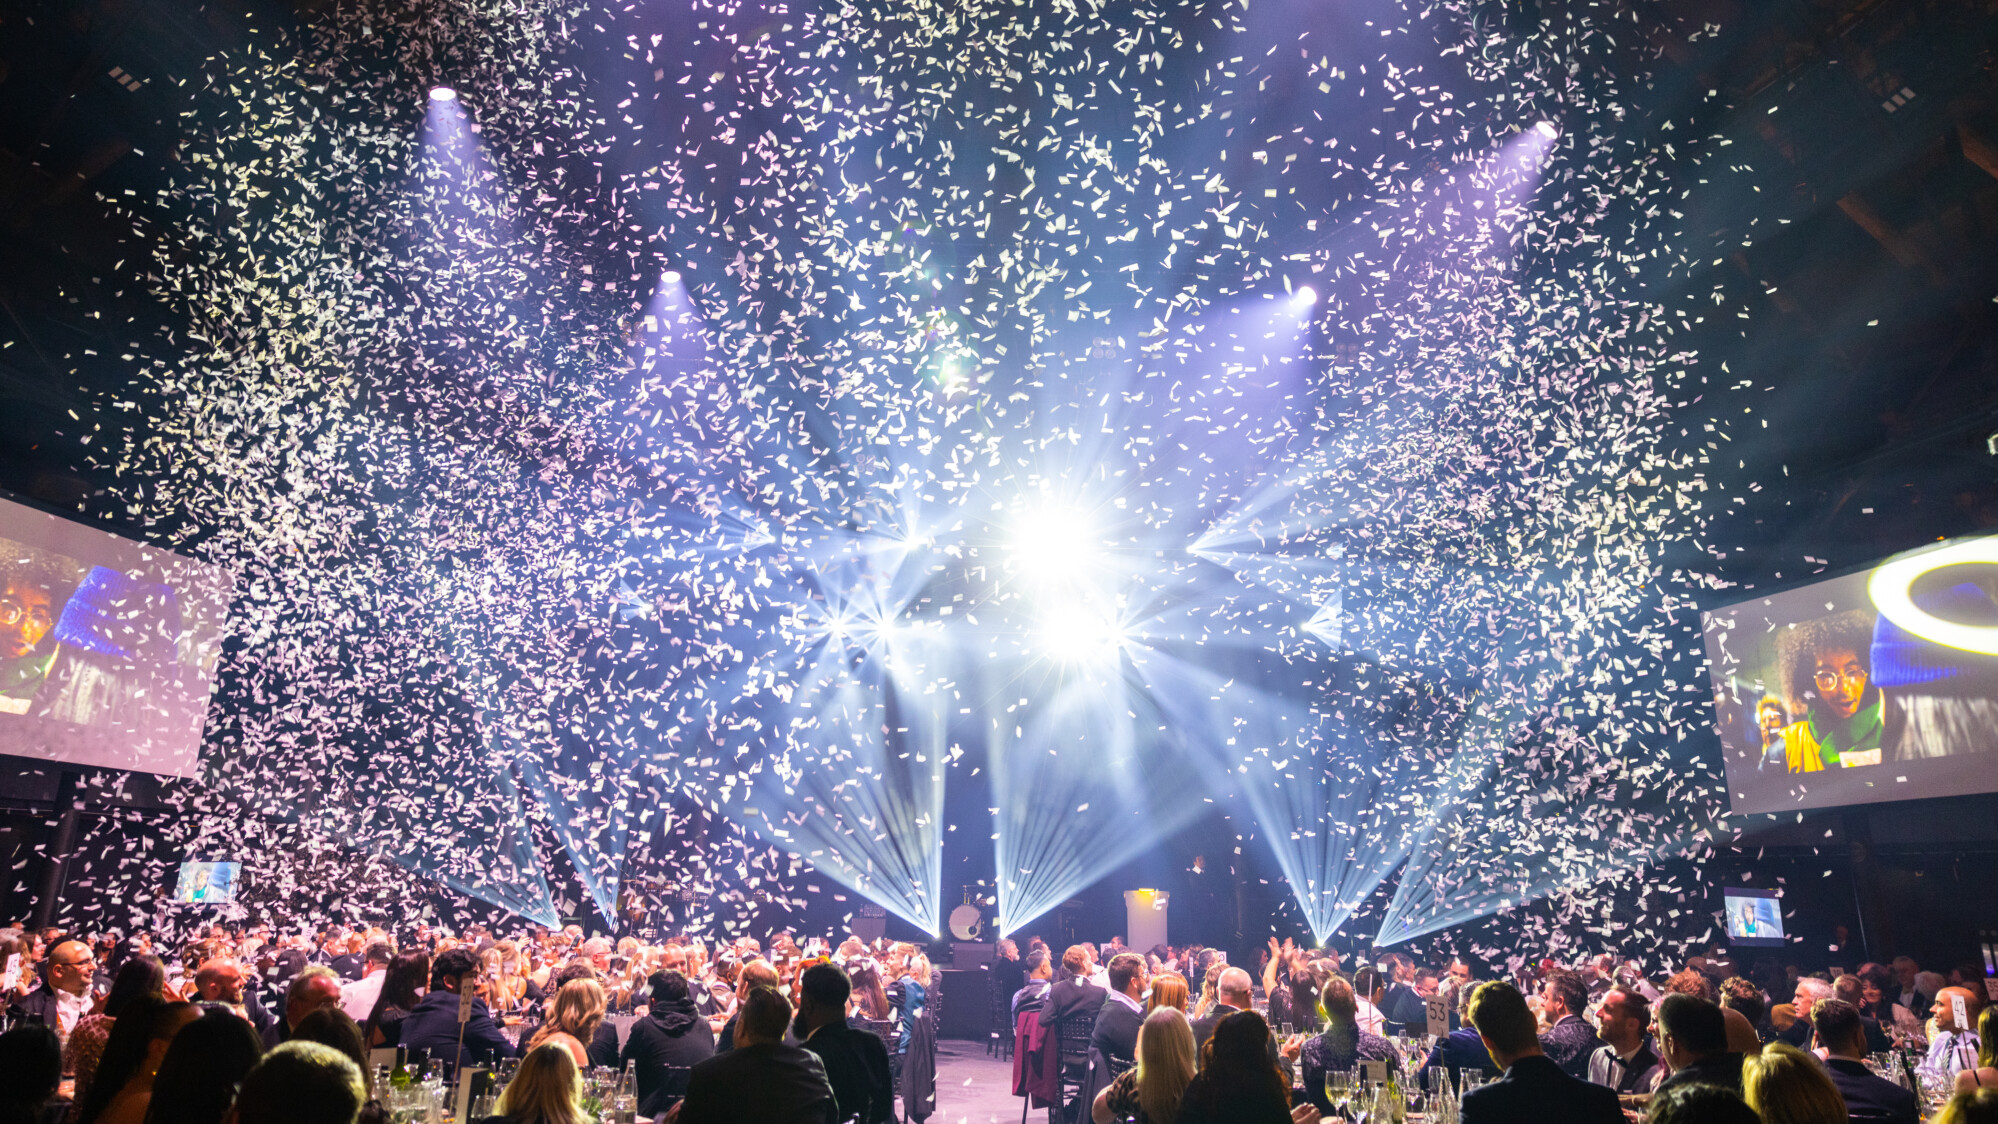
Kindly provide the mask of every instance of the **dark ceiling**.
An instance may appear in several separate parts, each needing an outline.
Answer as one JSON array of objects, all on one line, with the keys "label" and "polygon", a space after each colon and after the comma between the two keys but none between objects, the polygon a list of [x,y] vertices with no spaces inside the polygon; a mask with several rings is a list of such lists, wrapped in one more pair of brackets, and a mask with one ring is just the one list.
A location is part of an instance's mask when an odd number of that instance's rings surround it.
[{"label": "dark ceiling", "polygon": [[[1998,0],[1669,0],[1647,5],[1658,72],[1633,130],[1673,118],[1725,138],[1679,202],[1685,247],[1752,310],[1745,320],[1721,309],[1695,329],[1710,393],[1684,415],[1688,428],[1725,414],[1731,436],[1716,459],[1721,516],[1709,541],[1724,577],[1765,590],[1941,537],[1998,529],[1998,120]],[[85,456],[104,390],[124,385],[127,342],[170,324],[144,290],[149,251],[104,199],[151,195],[166,185],[186,119],[199,120],[202,61],[251,33],[309,19],[315,4],[260,4],[253,0],[9,0],[0,6],[0,489],[118,522],[106,475]],[[1668,140],[1697,145],[1687,130]]]}]

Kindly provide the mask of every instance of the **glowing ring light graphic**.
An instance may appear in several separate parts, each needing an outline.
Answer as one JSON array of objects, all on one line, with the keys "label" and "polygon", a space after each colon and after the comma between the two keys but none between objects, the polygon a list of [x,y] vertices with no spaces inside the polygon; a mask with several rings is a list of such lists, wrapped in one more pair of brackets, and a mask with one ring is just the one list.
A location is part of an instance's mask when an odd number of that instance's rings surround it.
[{"label": "glowing ring light graphic", "polygon": [[1940,619],[1915,605],[1909,592],[1914,581],[1926,574],[1946,566],[1966,564],[1998,564],[1998,537],[1986,537],[1948,545],[1912,557],[1891,561],[1878,567],[1868,580],[1868,595],[1879,612],[1897,626],[1914,636],[1946,647],[1983,654],[1998,655],[1998,626],[1971,626]]}]

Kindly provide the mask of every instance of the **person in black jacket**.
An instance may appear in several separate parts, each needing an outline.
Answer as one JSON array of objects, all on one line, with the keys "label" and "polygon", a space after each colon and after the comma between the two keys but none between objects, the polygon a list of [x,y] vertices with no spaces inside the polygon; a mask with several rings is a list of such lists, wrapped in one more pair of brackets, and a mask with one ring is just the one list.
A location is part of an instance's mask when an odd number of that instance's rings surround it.
[{"label": "person in black jacket", "polygon": [[837,1103],[822,1064],[814,1053],[782,1043],[792,1012],[789,1002],[771,987],[755,987],[747,992],[738,1011],[734,1049],[697,1064],[689,1075],[687,1096],[666,1118],[669,1124],[834,1124]]},{"label": "person in black jacket", "polygon": [[843,970],[822,962],[806,969],[799,978],[800,1002],[792,1027],[803,1048],[818,1056],[834,1091],[839,1121],[855,1120],[860,1124],[884,1124],[895,1117],[893,1079],[884,1042],[871,1031],[851,1029],[844,1020],[852,986]]},{"label": "person in black jacket", "polygon": [[[1720,1085],[1740,1094],[1742,1054],[1728,1052],[1725,1016],[1716,1004],[1691,995],[1675,993],[1665,996],[1656,1009],[1657,1039],[1661,1053],[1672,1071],[1659,1085],[1658,1091],[1679,1085],[1694,1083]],[[1808,1019],[1800,1015],[1798,1022],[1808,1024]]]},{"label": "person in black jacket", "polygon": [[1550,1120],[1566,1124],[1622,1124],[1624,1117],[1614,1090],[1571,1077],[1542,1052],[1535,1018],[1521,993],[1508,982],[1490,982],[1477,987],[1465,1012],[1495,1062],[1505,1071],[1500,1079],[1463,1095],[1460,1111],[1461,1124],[1542,1124]]},{"label": "person in black jacket", "polygon": [[482,999],[472,998],[470,1014],[461,1031],[458,1016],[461,992],[476,987],[482,969],[477,955],[465,948],[453,948],[437,955],[431,967],[431,989],[401,1023],[400,1042],[404,1050],[425,1052],[429,1058],[456,1066],[468,1059],[483,1062],[514,1056],[517,1050],[501,1033]]},{"label": "person in black jacket", "polygon": [[1072,945],[1065,951],[1062,963],[1066,974],[1052,986],[1038,1017],[1041,1025],[1052,1032],[1060,1021],[1070,1016],[1079,1014],[1093,1019],[1107,996],[1106,990],[1089,982],[1090,954],[1083,945]]},{"label": "person in black jacket", "polygon": [[1142,999],[1148,982],[1143,957],[1133,953],[1122,953],[1112,958],[1107,967],[1111,990],[1099,1009],[1090,1044],[1107,1059],[1115,1058],[1127,1062],[1135,1062],[1137,1038],[1145,1014]]},{"label": "person in black jacket", "polygon": [[661,970],[649,976],[650,1004],[646,1015],[634,1021],[618,1061],[620,1066],[635,1065],[639,1114],[651,1118],[665,1112],[685,1096],[690,1068],[715,1055],[715,1038],[707,1020],[698,1015],[688,980],[679,971]]},{"label": "person in black jacket", "polygon": [[1809,1014],[1818,1042],[1827,1051],[1824,1066],[1844,1101],[1853,1124],[1916,1124],[1920,1116],[1917,1093],[1874,1074],[1865,1064],[1867,1047],[1859,1009],[1843,1000],[1821,1000]]},{"label": "person in black jacket", "polygon": [[1565,1073],[1580,1080],[1587,1080],[1590,1057],[1604,1044],[1595,1029],[1582,1017],[1587,1004],[1586,985],[1577,973],[1557,969],[1546,976],[1541,985],[1542,1010],[1546,1015],[1551,1029],[1539,1036],[1543,1052],[1560,1066]]}]

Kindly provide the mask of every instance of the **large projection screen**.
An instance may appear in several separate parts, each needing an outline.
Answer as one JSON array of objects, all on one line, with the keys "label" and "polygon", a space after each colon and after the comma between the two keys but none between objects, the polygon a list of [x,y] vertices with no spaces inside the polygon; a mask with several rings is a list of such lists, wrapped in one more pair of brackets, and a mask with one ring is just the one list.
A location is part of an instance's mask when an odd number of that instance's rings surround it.
[{"label": "large projection screen", "polygon": [[222,569],[0,498],[0,753],[70,764],[187,777],[196,776],[212,682],[233,590],[233,578]]},{"label": "large projection screen", "polygon": [[1998,790],[1998,536],[1954,540],[1898,556],[1868,570],[1705,612],[1703,628],[1734,812],[1762,813]]}]

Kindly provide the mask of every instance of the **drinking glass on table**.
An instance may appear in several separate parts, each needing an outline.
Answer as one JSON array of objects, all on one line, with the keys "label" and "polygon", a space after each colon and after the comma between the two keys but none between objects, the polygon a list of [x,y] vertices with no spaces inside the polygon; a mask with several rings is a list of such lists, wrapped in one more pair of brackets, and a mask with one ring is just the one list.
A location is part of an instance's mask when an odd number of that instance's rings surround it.
[{"label": "drinking glass on table", "polygon": [[1325,1074],[1325,1096],[1333,1111],[1343,1114],[1349,1106],[1355,1082],[1354,1074],[1348,1071],[1328,1068]]}]

